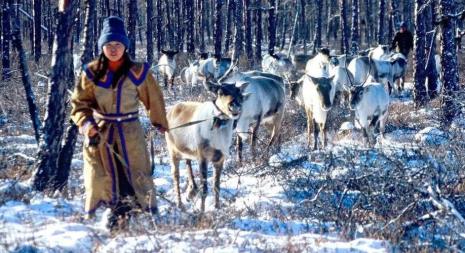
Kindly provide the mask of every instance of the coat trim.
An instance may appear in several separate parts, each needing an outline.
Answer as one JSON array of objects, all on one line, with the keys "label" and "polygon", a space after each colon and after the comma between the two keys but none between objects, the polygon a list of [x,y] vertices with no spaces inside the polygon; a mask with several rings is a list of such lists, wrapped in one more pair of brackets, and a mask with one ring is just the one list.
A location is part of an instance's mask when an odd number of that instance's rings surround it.
[{"label": "coat trim", "polygon": [[121,108],[122,92],[122,87],[124,79],[125,78],[123,78],[119,80],[117,88],[117,98],[116,113],[121,113],[121,109],[120,106]]},{"label": "coat trim", "polygon": [[122,146],[123,156],[127,166],[126,165],[126,170],[128,177],[128,181],[132,188],[132,178],[131,173],[129,160],[127,151],[126,146],[126,144],[124,132],[121,124],[117,124],[118,130],[120,137]]},{"label": "coat trim", "polygon": [[[113,78],[114,73],[110,71],[106,71],[108,72],[103,76],[103,79],[98,80],[96,84],[98,86],[106,89],[111,87],[111,85]],[[93,72],[87,64],[83,66],[83,68],[85,71],[87,78],[93,81],[93,80],[95,76]]]},{"label": "coat trim", "polygon": [[148,63],[144,63],[141,68],[137,69],[135,68],[131,68],[129,71],[128,75],[131,81],[137,86],[139,86],[145,80],[149,69],[149,65]]},{"label": "coat trim", "polygon": [[108,143],[109,145],[108,145],[106,145],[106,149],[109,163],[110,165],[110,172],[112,180],[112,198],[111,203],[116,203],[116,191],[115,172],[115,167],[113,163],[113,156],[110,149],[110,144],[111,146],[113,142],[114,127],[110,127],[109,134]]},{"label": "coat trim", "polygon": [[[126,167],[126,172],[128,176],[128,181],[132,187],[132,181],[131,179],[130,166],[126,147],[126,143],[124,133],[121,124],[117,124],[119,135],[120,137],[123,154],[124,159],[127,166]],[[121,109],[122,91],[122,87],[124,79],[123,77],[118,83],[117,90],[117,105],[116,107],[117,113],[121,113]]]}]

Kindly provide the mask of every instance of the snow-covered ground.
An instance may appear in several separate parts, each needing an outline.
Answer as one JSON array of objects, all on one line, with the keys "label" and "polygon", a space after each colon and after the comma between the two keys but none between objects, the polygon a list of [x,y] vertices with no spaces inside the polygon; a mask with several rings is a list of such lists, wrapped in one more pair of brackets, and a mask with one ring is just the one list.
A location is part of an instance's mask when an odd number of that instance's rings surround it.
[{"label": "snow-covered ground", "polygon": [[[292,214],[301,199],[290,198],[289,188],[285,186],[284,179],[270,172],[286,163],[302,160],[291,168],[296,172],[309,171],[316,172],[324,166],[321,156],[331,151],[334,155],[343,154],[348,150],[364,152],[370,149],[365,148],[359,131],[353,130],[343,134],[332,134],[333,141],[327,151],[311,152],[307,147],[307,137],[304,133],[285,140],[279,153],[272,154],[264,165],[258,165],[254,161],[239,167],[233,158],[227,161],[221,183],[221,210],[214,210],[212,196],[209,192],[205,216],[199,215],[199,200],[190,203],[183,199],[187,211],[182,211],[173,206],[174,196],[168,158],[164,148],[156,157],[156,170],[153,178],[160,196],[158,200],[160,215],[156,220],[149,214],[139,214],[131,219],[128,230],[111,235],[105,227],[109,210],[100,209],[94,220],[83,220],[83,214],[82,153],[75,154],[71,171],[68,194],[48,197],[40,193],[24,191],[29,185],[28,181],[19,182],[9,179],[0,179],[0,201],[0,252],[186,252],[392,252],[396,247],[390,242],[367,237],[363,232],[363,227],[349,240],[333,224]],[[381,159],[378,154],[394,156],[403,150],[415,150],[419,145],[439,145],[447,141],[447,135],[432,127],[421,131],[409,129],[395,129],[387,133],[385,139],[377,143],[371,154],[357,156],[358,162]],[[35,159],[36,144],[32,135],[0,136],[0,155],[6,156],[1,161],[20,161],[24,164],[31,164]],[[346,170],[342,167],[333,174],[335,178],[344,177]],[[181,174],[181,190],[186,187],[186,178],[183,168]],[[158,135],[156,144],[165,146]],[[19,192],[21,196],[11,195],[7,192]],[[407,162],[418,164],[422,161],[412,160]],[[395,103],[409,103],[408,99]],[[209,173],[209,187],[212,178]],[[431,112],[425,109],[424,115]]]}]

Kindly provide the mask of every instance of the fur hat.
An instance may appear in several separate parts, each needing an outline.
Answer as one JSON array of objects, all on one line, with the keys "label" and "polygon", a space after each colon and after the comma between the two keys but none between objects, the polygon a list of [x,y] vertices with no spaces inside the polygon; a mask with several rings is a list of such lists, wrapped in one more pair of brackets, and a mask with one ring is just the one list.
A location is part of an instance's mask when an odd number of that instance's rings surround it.
[{"label": "fur hat", "polygon": [[400,28],[407,28],[407,23],[404,21],[403,20],[400,24]]},{"label": "fur hat", "polygon": [[116,16],[110,16],[103,21],[103,26],[100,37],[99,36],[98,45],[99,49],[101,50],[105,44],[111,41],[117,41],[121,43],[125,46],[126,50],[129,46],[129,39],[126,33],[124,26],[124,21],[120,18]]}]

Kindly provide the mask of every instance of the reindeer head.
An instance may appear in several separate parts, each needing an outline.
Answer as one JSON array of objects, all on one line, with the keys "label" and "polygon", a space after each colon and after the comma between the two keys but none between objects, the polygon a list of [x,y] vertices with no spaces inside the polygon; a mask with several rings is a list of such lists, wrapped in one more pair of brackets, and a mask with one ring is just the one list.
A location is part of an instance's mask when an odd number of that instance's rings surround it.
[{"label": "reindeer head", "polygon": [[355,110],[356,107],[360,102],[363,96],[363,93],[364,89],[363,85],[358,85],[356,86],[352,86],[350,90],[350,98],[349,96],[350,104],[350,108],[351,110]]},{"label": "reindeer head", "polygon": [[318,77],[320,78],[312,77],[310,76],[312,83],[316,86],[316,90],[320,98],[321,104],[320,103],[321,109],[322,109],[326,111],[330,110],[332,106],[332,101],[334,97],[335,89],[332,84],[332,83],[334,76],[328,78],[326,77]]},{"label": "reindeer head", "polygon": [[231,119],[238,119],[242,110],[242,105],[244,101],[248,98],[249,94],[244,94],[244,91],[248,85],[248,83],[242,83],[240,87],[237,87],[235,83],[228,83],[216,84],[208,81],[208,90],[214,94],[215,94],[215,99],[214,103],[221,112]]}]

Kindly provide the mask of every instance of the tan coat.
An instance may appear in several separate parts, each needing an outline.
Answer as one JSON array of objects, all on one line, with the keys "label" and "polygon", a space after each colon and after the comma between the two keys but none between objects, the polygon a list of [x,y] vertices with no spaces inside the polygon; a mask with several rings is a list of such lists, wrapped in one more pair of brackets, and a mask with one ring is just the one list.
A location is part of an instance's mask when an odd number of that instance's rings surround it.
[{"label": "tan coat", "polygon": [[[93,80],[98,62],[94,61],[84,67],[79,81],[76,85],[71,100],[72,107],[71,118],[80,128],[89,123],[98,125],[101,138],[98,147],[83,147],[84,169],[84,181],[86,193],[85,210],[91,216],[101,204],[111,205],[118,201],[119,186],[116,165],[116,159],[120,160],[127,177],[134,189],[136,200],[144,210],[156,207],[154,192],[155,188],[151,174],[150,162],[143,130],[137,116],[140,101],[145,105],[152,125],[168,128],[164,102],[161,90],[153,76],[148,64],[135,63],[125,78],[118,81],[116,86],[112,89],[112,81],[113,73],[110,71],[95,84]],[[115,151],[120,155],[114,155]]]}]

